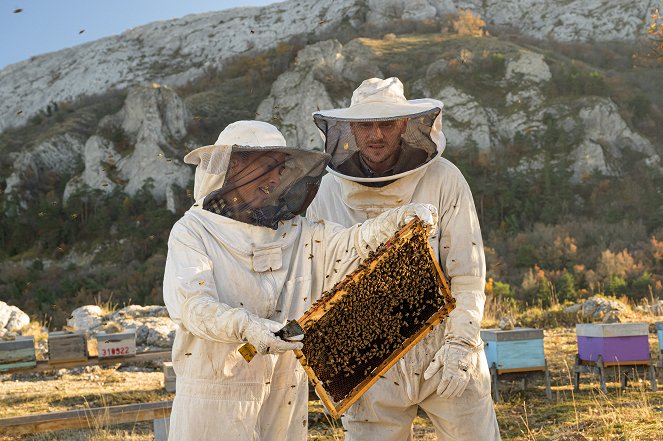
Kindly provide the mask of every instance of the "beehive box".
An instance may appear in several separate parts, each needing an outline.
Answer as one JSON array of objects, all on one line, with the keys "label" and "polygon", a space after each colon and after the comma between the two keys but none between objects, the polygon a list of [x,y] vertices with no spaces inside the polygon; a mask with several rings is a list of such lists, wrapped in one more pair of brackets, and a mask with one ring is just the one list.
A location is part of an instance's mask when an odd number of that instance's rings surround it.
[{"label": "beehive box", "polygon": [[660,350],[663,355],[663,322],[656,322],[655,325],[658,337],[659,347]]},{"label": "beehive box", "polygon": [[102,332],[98,333],[96,338],[97,344],[98,357],[101,358],[127,357],[136,355],[136,331],[134,327],[117,333],[110,333]]},{"label": "beehive box", "polygon": [[303,350],[295,352],[317,393],[332,416],[337,418],[413,346],[451,312],[455,304],[446,281],[428,241],[428,237],[419,221],[413,221],[397,233],[359,266],[356,271],[347,276],[310,308],[299,321],[305,333]]},{"label": "beehive box", "polygon": [[173,366],[172,362],[164,362],[163,365],[164,382],[164,386],[167,392],[176,392],[176,375]]},{"label": "beehive box", "polygon": [[600,355],[604,363],[615,364],[633,362],[649,362],[650,358],[648,338],[648,323],[615,323],[611,324],[577,324],[576,329],[579,360],[596,362]]},{"label": "beehive box", "polygon": [[486,329],[479,331],[484,344],[484,349],[489,366],[495,365],[498,372],[507,372],[545,370],[545,361],[543,337],[543,330],[531,328],[515,328],[511,330]]},{"label": "beehive box", "polygon": [[10,341],[0,341],[0,372],[11,369],[26,367],[32,367],[36,366],[35,342],[33,336],[22,336]]},{"label": "beehive box", "polygon": [[48,333],[48,343],[49,363],[58,363],[76,361],[85,361],[88,357],[88,350],[87,339],[88,335],[86,331],[77,331],[73,332],[67,331],[59,331]]}]

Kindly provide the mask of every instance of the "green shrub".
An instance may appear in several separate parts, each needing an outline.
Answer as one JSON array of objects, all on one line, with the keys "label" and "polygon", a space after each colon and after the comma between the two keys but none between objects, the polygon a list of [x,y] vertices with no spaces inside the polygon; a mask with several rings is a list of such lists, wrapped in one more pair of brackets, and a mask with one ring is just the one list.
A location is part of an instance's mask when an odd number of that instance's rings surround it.
[{"label": "green shrub", "polygon": [[582,68],[576,64],[564,64],[551,67],[552,77],[547,86],[547,94],[552,97],[565,96],[585,96],[589,95],[596,96],[610,96],[610,90],[603,76],[599,71]]},{"label": "green shrub", "polygon": [[608,281],[605,286],[605,293],[609,295],[616,296],[621,296],[627,294],[628,290],[628,285],[626,281],[623,277],[616,275],[611,275]]}]

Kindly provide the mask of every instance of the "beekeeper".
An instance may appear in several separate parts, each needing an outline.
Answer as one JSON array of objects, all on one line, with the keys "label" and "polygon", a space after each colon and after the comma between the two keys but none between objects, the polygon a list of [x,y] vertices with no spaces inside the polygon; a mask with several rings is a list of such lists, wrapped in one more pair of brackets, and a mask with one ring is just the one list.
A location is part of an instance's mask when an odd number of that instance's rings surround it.
[{"label": "beekeeper", "polygon": [[481,233],[470,189],[460,171],[441,155],[446,144],[442,130],[442,102],[430,99],[406,100],[400,80],[396,78],[381,79],[373,78],[365,81],[353,92],[350,107],[316,112],[313,119],[325,138],[325,148],[331,159],[317,195],[307,212],[309,220],[326,219],[348,226],[374,218],[389,209],[413,202],[434,204],[440,213],[439,229],[430,241],[450,282],[452,296],[456,299],[456,307],[442,325],[434,329],[348,410],[342,420],[348,440],[400,441],[412,438],[412,424],[419,406],[428,414],[440,440],[490,441],[501,439],[490,394],[490,376],[480,337],[480,328],[485,302],[484,288],[485,264]]},{"label": "beekeeper", "polygon": [[[366,255],[416,215],[430,226],[436,225],[437,213],[433,206],[416,204],[389,211],[376,219],[348,229],[329,222],[313,223],[297,214],[304,213],[316,191],[330,155],[286,146],[283,135],[271,124],[255,121],[238,121],[225,128],[214,145],[200,147],[184,157],[185,162],[196,165],[194,189],[195,203],[174,226],[170,234],[164,280],[164,300],[172,319],[179,325],[174,342],[172,360],[177,377],[176,394],[170,419],[169,439],[178,441],[231,440],[304,440],[307,435],[307,378],[291,350],[301,348],[302,343],[285,341],[273,335],[287,320],[299,318],[330,285],[325,276],[335,271],[348,274]],[[246,342],[251,343],[259,353],[249,364],[243,359],[237,349]]]}]

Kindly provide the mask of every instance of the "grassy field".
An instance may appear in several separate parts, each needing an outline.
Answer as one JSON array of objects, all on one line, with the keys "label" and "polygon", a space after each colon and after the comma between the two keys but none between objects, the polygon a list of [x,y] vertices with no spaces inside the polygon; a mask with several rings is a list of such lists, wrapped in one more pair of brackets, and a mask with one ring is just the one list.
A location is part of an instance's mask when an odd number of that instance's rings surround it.
[{"label": "grassy field", "polygon": [[[553,399],[547,401],[542,380],[535,379],[529,382],[526,390],[520,390],[521,382],[501,383],[502,401],[495,405],[503,440],[551,440],[555,441],[610,440],[630,441],[663,440],[663,391],[655,393],[650,390],[648,381],[635,378],[623,392],[613,377],[609,379],[607,395],[600,391],[597,381],[587,374],[583,374],[580,392],[574,394],[571,377],[576,344],[574,328],[558,328],[545,331],[545,349],[551,372]],[[6,417],[90,407],[116,405],[170,399],[174,396],[163,389],[163,377],[158,366],[136,370],[115,367],[110,368],[90,367],[39,374],[6,374],[0,376],[0,417]],[[144,441],[153,439],[151,422],[138,423],[106,427],[102,421],[90,421],[90,428],[86,430],[73,430],[23,436],[21,440],[63,441],[92,440],[118,441],[123,440]],[[309,440],[327,441],[344,439],[340,421],[331,420],[324,412],[320,401],[311,401],[309,407]],[[437,439],[433,428],[425,414],[421,413],[414,422],[415,439],[429,441]],[[650,334],[651,349],[654,354],[659,351],[655,334]]]}]

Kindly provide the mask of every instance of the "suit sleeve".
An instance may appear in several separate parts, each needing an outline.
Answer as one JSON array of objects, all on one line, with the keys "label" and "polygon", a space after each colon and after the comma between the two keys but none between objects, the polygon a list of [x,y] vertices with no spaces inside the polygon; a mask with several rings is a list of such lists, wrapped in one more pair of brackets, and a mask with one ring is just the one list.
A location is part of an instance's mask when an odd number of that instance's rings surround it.
[{"label": "suit sleeve", "polygon": [[244,333],[253,316],[249,311],[243,308],[233,308],[219,300],[213,275],[214,265],[206,253],[200,237],[185,226],[177,223],[171,232],[168,243],[168,251],[163,282],[164,301],[173,321],[198,337],[214,341],[228,343],[240,343],[244,341]]},{"label": "suit sleeve", "polygon": [[445,330],[445,340],[472,346],[481,345],[480,328],[484,310],[485,298],[484,288],[485,284],[485,258],[480,228],[470,188],[460,172],[456,170],[456,178],[445,182],[446,186],[440,206],[440,262],[444,263],[447,275],[450,279],[451,294],[456,300],[456,306],[448,318]]}]

